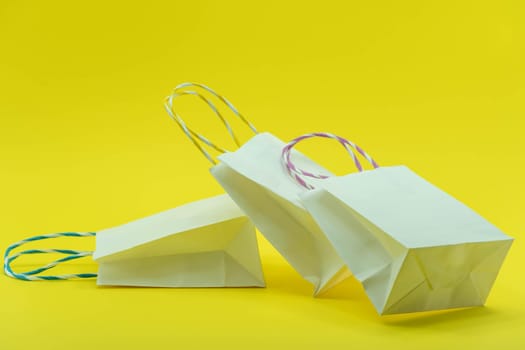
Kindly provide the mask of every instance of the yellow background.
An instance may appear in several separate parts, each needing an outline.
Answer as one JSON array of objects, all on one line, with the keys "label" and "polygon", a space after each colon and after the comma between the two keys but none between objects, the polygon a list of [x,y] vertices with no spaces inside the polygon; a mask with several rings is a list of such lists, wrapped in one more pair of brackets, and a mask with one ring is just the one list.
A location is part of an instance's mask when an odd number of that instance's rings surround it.
[{"label": "yellow background", "polygon": [[[311,298],[312,287],[298,276],[262,237],[260,241],[267,289],[175,289],[97,288],[94,281],[25,283],[0,276],[0,349],[206,348],[260,349],[277,348],[319,349],[340,347],[392,349],[521,348],[525,345],[524,216],[524,179],[525,45],[524,4],[520,1],[266,1],[262,2],[240,1],[19,1],[0,1],[0,247],[31,235],[71,230],[84,231],[110,227],[191,201],[222,192],[207,170],[210,166],[163,111],[163,99],[177,83],[190,80],[205,83],[226,96],[262,131],[270,131],[285,140],[309,131],[332,131],[358,142],[383,165],[405,164],[472,207],[516,239],[485,307],[379,318],[357,282],[349,280],[323,297]],[[215,140],[231,146],[219,124],[200,102],[189,98],[178,105],[186,118]],[[299,148],[341,175],[352,170],[349,159],[334,143],[308,141]],[[34,247],[94,248],[92,239],[41,242]],[[71,264],[74,271],[91,271],[97,266],[89,261]]]}]

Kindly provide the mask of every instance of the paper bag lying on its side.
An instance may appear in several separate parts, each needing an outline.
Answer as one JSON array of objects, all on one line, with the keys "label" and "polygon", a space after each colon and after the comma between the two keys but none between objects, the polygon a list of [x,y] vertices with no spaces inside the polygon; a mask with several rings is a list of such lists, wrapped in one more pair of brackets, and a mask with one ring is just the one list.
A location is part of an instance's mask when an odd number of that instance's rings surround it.
[{"label": "paper bag lying on its side", "polygon": [[98,232],[96,238],[96,250],[93,256],[99,265],[97,285],[113,285],[159,287],[265,287],[254,227],[252,223],[226,194],[188,204],[116,227]]}]

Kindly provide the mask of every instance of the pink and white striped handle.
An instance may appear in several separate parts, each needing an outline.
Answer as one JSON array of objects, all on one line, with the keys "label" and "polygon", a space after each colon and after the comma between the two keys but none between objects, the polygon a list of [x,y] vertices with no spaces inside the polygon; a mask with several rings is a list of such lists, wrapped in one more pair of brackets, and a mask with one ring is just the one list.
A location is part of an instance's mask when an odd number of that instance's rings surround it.
[{"label": "pink and white striped handle", "polygon": [[379,166],[372,157],[367,154],[364,150],[354,143],[346,139],[331,133],[321,132],[316,132],[303,135],[296,138],[286,144],[282,151],[281,159],[286,170],[292,178],[296,180],[300,185],[308,189],[315,189],[312,185],[306,182],[302,177],[303,176],[320,179],[325,179],[330,176],[319,174],[313,174],[295,166],[291,158],[291,151],[296,144],[303,140],[316,137],[329,138],[338,141],[347,151],[350,155],[358,171],[362,172],[363,168],[354,151],[355,150],[362,156],[375,168],[378,168]]}]

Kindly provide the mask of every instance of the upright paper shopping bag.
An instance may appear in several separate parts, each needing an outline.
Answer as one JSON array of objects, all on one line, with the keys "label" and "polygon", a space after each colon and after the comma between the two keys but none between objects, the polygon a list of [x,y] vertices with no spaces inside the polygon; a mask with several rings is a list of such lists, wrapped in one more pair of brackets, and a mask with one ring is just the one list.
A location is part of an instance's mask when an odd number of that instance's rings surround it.
[{"label": "upright paper shopping bag", "polygon": [[[69,232],[32,237],[13,244],[6,250],[4,261],[4,271],[8,276],[23,280],[60,280],[78,278],[97,278],[98,285],[161,287],[261,287],[265,285],[261,267],[254,226],[226,194],[191,203],[113,228],[100,231],[83,233]],[[14,253],[14,250],[24,244],[46,239],[61,237],[84,237],[96,236],[96,252],[65,249],[31,249]],[[82,273],[62,275],[47,275],[42,273],[64,262],[86,257],[92,255],[99,264],[99,273]],[[40,268],[21,273],[12,271],[11,263],[22,255],[43,253],[61,254],[66,256]]]},{"label": "upright paper shopping bag", "polygon": [[[257,133],[255,129],[235,108],[230,102],[207,87],[199,84],[184,83],[178,86],[172,95],[167,98],[166,108],[171,117],[177,122],[188,137],[214,165],[211,169],[211,173],[231,197],[254,223],[261,232],[279,252],[303,277],[314,285],[316,295],[328,289],[349,276],[349,271],[317,224],[299,201],[299,195],[307,190],[297,186],[283,171],[279,162],[282,149],[285,143],[269,133]],[[183,95],[195,95],[204,100],[219,117],[234,140],[240,146],[235,152],[228,152],[192,130],[173,109],[173,99]],[[212,102],[203,95],[195,91],[183,89],[191,86],[204,89],[223,102],[257,134],[241,146],[229,124]],[[301,164],[317,171],[329,172],[297,151],[295,156]],[[218,158],[219,163],[202,147],[201,142],[222,153]]]},{"label": "upright paper shopping bag", "polygon": [[[471,306],[483,305],[513,240],[468,207],[422,178],[405,166],[379,167],[364,151],[351,142],[330,134],[316,133],[303,136],[292,141],[283,149],[283,159],[286,170],[303,186],[312,190],[301,194],[301,201],[318,223],[357,279],[361,281],[370,299],[380,314],[390,314]],[[292,161],[291,148],[300,140],[317,136],[334,138],[365,156],[377,168],[339,177],[318,176],[300,169],[307,169]],[[305,179],[313,176],[325,179],[310,185]]]},{"label": "upright paper shopping bag", "polygon": [[187,204],[161,213],[120,226],[97,232],[94,260],[99,264],[97,284],[102,285],[153,286],[162,287],[231,287],[252,286],[265,287],[253,224],[230,199],[226,194]]}]

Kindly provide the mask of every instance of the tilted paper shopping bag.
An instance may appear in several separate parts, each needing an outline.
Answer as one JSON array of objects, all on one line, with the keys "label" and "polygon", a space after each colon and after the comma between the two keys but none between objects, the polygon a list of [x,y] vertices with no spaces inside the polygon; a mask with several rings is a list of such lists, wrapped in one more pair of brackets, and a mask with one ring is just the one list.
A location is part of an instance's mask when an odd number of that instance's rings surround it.
[{"label": "tilted paper shopping bag", "polygon": [[[303,277],[315,286],[315,295],[327,290],[349,276],[349,271],[317,224],[299,201],[299,195],[307,190],[296,185],[282,170],[280,163],[281,151],[285,143],[269,133],[257,133],[255,129],[235,108],[230,102],[207,87],[199,84],[184,83],[178,86],[172,95],[167,98],[166,108],[171,117],[177,122],[188,137],[214,165],[211,169],[211,173],[231,197],[254,223],[261,232],[279,252]],[[204,100],[217,114],[236,143],[239,147],[236,151],[228,152],[192,130],[173,109],[173,101],[177,96],[194,95]],[[257,134],[241,146],[229,124],[212,102],[197,91],[182,89],[190,86],[204,89],[222,101]],[[328,171],[294,150],[294,155],[301,165],[317,171],[328,173]],[[218,158],[218,162],[202,147],[201,143],[209,146],[222,153]]]},{"label": "tilted paper shopping bag", "polygon": [[[159,287],[261,287],[265,285],[261,267],[254,226],[226,194],[191,203],[116,227],[93,233],[66,233],[34,237],[14,244],[6,250],[4,270],[8,276],[25,280],[50,280],[97,277],[97,284],[104,285]],[[88,256],[93,253],[72,250],[34,249],[10,255],[11,251],[23,244],[36,240],[64,236],[76,237],[96,235],[96,249],[92,256],[99,265],[99,274],[80,274],[53,276],[39,274],[63,262]],[[66,254],[65,258],[60,259],[39,269],[23,273],[14,273],[10,266],[11,262],[23,254],[50,253]]]},{"label": "tilted paper shopping bag", "polygon": [[[422,178],[404,166],[380,167],[363,151],[352,143],[334,135],[323,133],[315,133],[295,139],[284,148],[283,158],[287,171],[301,184],[311,189],[301,195],[301,201],[318,223],[357,279],[361,281],[370,299],[380,314],[390,314],[483,305],[513,240],[468,207]],[[304,178],[314,176],[300,169],[306,169],[292,161],[290,150],[299,140],[317,136],[335,138],[360,152],[375,165],[377,169],[336,177],[319,176],[326,179],[311,186]]]}]

